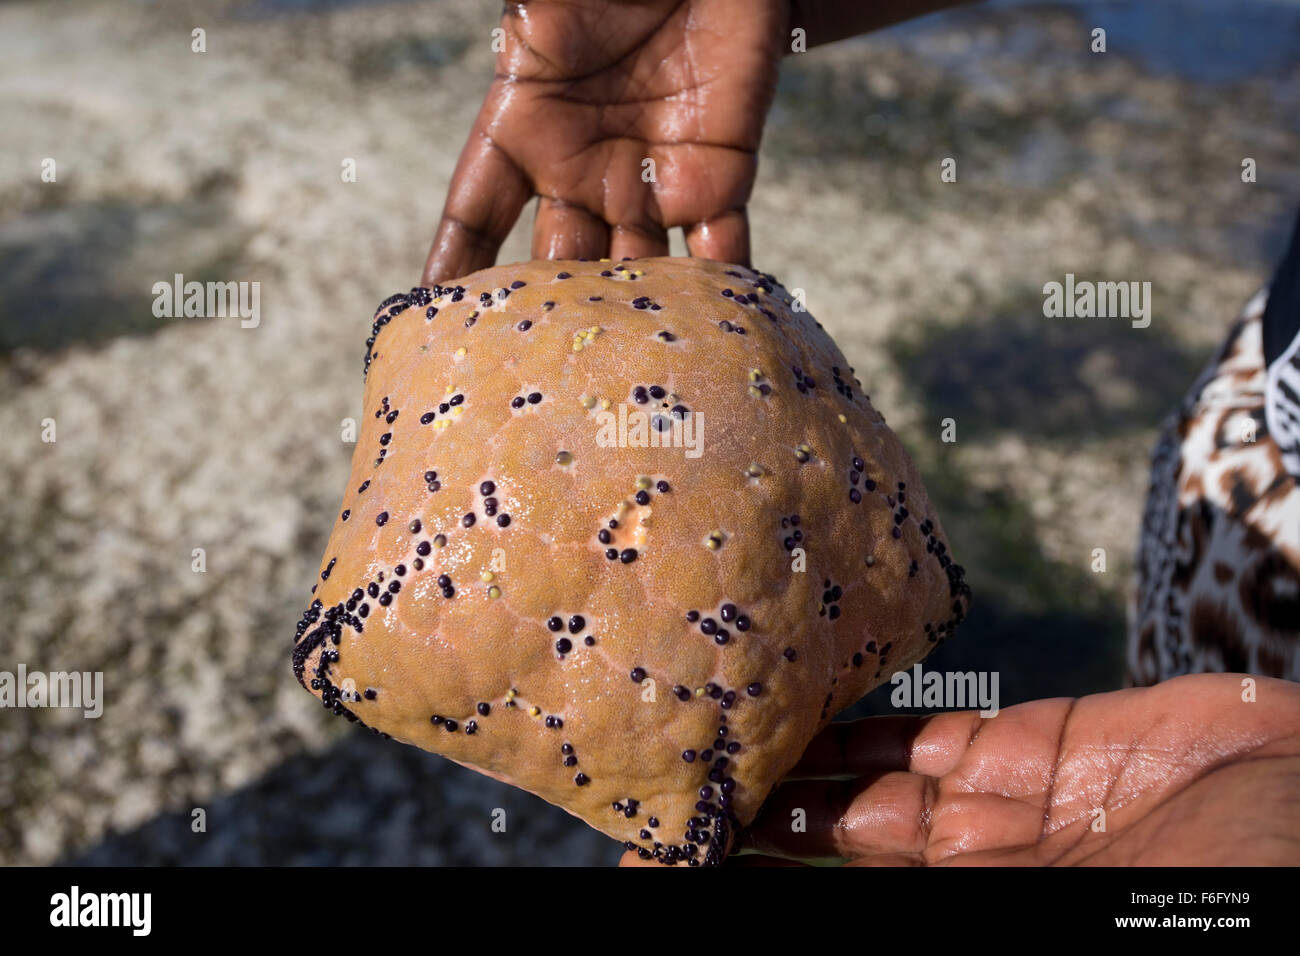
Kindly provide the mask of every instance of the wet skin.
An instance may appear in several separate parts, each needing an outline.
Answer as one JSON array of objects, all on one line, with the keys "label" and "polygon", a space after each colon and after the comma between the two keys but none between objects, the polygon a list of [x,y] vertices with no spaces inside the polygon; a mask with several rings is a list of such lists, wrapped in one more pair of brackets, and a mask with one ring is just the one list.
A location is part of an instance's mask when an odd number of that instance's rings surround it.
[{"label": "wet skin", "polygon": [[[456,277],[493,264],[498,249],[530,197],[540,195],[532,238],[532,258],[636,257],[668,255],[667,228],[682,226],[691,254],[748,265],[749,244],[745,205],[753,184],[763,120],[774,93],[788,10],[779,0],[653,0],[637,4],[599,2],[577,4],[545,1],[508,5],[501,23],[506,35],[496,75],[457,166],[425,271],[426,283]],[[643,181],[646,159],[654,160],[654,182]]]},{"label": "wet skin", "polygon": [[532,259],[667,256],[667,229],[682,227],[689,254],[749,266],[750,240],[745,208],[754,183],[763,124],[774,95],[780,60],[797,46],[791,30],[803,30],[797,45],[808,48],[951,6],[962,0],[633,0],[532,0],[507,4],[500,25],[504,33],[495,76],[457,164],[421,282],[430,286],[494,264],[499,248],[532,195],[540,196],[532,235]]},{"label": "wet skin", "polygon": [[[1300,865],[1300,684],[1255,677],[1257,701],[1242,702],[1244,674],[1183,676],[1149,688],[1124,690],[1082,698],[1033,701],[1005,709],[989,720],[968,711],[924,717],[882,717],[831,726],[814,740],[788,780],[777,788],[727,865],[795,865],[792,860],[841,859],[855,865]],[[806,810],[807,832],[792,833],[792,810]],[[1104,833],[1093,830],[1099,806],[1106,812]],[[634,854],[625,854],[620,865],[644,865]]]}]

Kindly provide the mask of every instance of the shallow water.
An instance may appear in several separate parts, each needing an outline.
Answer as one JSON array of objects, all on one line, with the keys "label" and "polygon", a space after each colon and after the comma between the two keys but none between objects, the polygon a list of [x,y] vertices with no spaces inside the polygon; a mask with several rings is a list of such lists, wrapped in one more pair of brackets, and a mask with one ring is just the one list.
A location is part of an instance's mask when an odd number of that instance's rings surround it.
[{"label": "shallow water", "polygon": [[[1204,82],[1224,83],[1277,74],[1294,65],[1300,53],[1300,4],[1294,0],[1066,0],[1050,4],[1032,0],[989,0],[985,7],[1055,9],[1074,12],[1088,28],[1099,27],[1107,30],[1108,53],[1134,57],[1146,70]],[[989,43],[974,42],[964,45],[927,43],[943,24],[945,13],[893,27],[893,36],[933,60],[967,72],[972,80],[980,78],[979,60],[993,51]],[[1015,56],[1032,54],[1037,44],[1037,30],[1031,24],[996,39],[997,50]],[[1088,36],[1080,38],[1086,50]]]}]

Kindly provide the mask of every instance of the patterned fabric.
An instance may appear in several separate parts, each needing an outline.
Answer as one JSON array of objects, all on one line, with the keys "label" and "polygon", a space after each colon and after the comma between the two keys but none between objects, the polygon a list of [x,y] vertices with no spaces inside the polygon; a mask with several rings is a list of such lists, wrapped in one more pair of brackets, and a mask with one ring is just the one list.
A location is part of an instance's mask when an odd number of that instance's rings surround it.
[{"label": "patterned fabric", "polygon": [[1291,341],[1287,349],[1268,369],[1266,389],[1266,415],[1269,433],[1278,445],[1284,466],[1291,475],[1300,478],[1300,332]]},{"label": "patterned fabric", "polygon": [[1294,228],[1288,251],[1274,278],[1263,314],[1263,351],[1268,370],[1266,390],[1266,415],[1270,434],[1280,449],[1284,466],[1292,476],[1300,477],[1300,217]]},{"label": "patterned fabric", "polygon": [[1300,468],[1294,467],[1300,426],[1300,336],[1292,337],[1271,368],[1265,365],[1265,292],[1254,297],[1178,410],[1166,421],[1152,458],[1152,474],[1138,551],[1136,590],[1129,610],[1128,682],[1146,686],[1181,674],[1211,671],[1242,672],[1300,680]]}]

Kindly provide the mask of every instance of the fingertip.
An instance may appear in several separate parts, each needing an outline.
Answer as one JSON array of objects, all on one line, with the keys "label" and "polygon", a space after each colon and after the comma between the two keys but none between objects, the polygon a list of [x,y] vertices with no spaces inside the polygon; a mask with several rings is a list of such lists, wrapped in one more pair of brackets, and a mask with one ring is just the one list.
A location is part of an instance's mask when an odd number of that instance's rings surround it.
[{"label": "fingertip", "polygon": [[742,207],[694,224],[685,229],[685,238],[688,250],[692,256],[748,267],[750,266],[750,239],[746,209]]},{"label": "fingertip", "polygon": [[810,741],[800,759],[786,775],[785,780],[836,779],[909,769],[913,743],[928,718],[917,715],[886,715],[828,724]]},{"label": "fingertip", "polygon": [[610,257],[617,260],[625,258],[636,259],[669,256],[669,244],[667,231],[656,224],[647,224],[632,226],[627,225],[615,226],[612,231]]},{"label": "fingertip", "polygon": [[534,223],[531,253],[534,259],[599,259],[610,255],[610,231],[607,224],[588,210],[576,204],[543,196],[539,202]]},{"label": "fingertip", "polygon": [[426,260],[422,280],[425,287],[437,283],[445,283],[473,272],[494,265],[499,243],[476,232],[459,221],[444,215],[440,223]]}]

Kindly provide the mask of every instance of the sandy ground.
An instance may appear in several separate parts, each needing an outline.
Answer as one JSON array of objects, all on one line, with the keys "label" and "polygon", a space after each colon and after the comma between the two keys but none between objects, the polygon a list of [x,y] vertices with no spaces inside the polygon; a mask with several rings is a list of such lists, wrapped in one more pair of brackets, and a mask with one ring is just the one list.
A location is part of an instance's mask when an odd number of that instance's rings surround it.
[{"label": "sandy ground", "polygon": [[[7,609],[0,669],[104,671],[106,707],[98,721],[62,710],[0,710],[0,861],[255,863],[610,863],[620,848],[558,810],[430,755],[374,738],[328,718],[292,680],[288,651],[349,466],[339,422],[359,412],[363,342],[374,305],[416,280],[455,158],[490,75],[494,5],[452,0],[407,3],[72,1],[0,5],[0,436],[0,600]],[[971,621],[933,665],[1001,670],[1003,702],[1119,686],[1125,594],[1154,429],[1280,252],[1300,189],[1300,66],[1265,59],[1227,76],[1199,77],[1197,45],[1225,42],[1222,21],[1179,20],[1191,52],[1155,55],[1131,21],[1116,20],[1107,55],[1088,53],[1088,31],[1113,13],[1113,3],[1073,8],[978,8],[789,59],[770,120],[752,214],[756,264],[797,288],[843,347],[874,400],[919,459],[978,599]],[[1044,319],[1041,286],[1065,275],[1152,282],[1154,315],[1147,330],[1118,321]],[[261,282],[261,325],[244,330],[236,319],[155,319],[151,286],[173,277]],[[1294,7],[1236,22],[1244,46],[1298,27]],[[527,257],[530,214],[502,251],[502,262]],[[957,158],[958,182],[940,182],[940,161]],[[1259,182],[1241,183],[1242,157],[1257,161]],[[206,29],[207,53],[190,52],[193,27]],[[938,440],[943,418],[957,421],[956,443]],[[507,810],[506,833],[490,832],[493,809]],[[207,810],[207,832],[191,831],[193,808]],[[57,182],[41,182],[44,158],[57,160]],[[1106,573],[1090,570],[1094,548],[1107,550]],[[357,182],[341,181],[343,160],[356,160]],[[206,573],[192,570],[193,548],[205,549]],[[57,441],[42,442],[44,420],[55,421]]]}]

